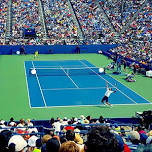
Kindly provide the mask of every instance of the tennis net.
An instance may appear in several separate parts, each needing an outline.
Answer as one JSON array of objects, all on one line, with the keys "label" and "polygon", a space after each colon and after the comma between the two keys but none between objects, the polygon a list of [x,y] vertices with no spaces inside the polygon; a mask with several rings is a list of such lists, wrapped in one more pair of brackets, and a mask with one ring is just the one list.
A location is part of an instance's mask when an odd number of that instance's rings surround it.
[{"label": "tennis net", "polygon": [[100,74],[99,72],[99,68],[95,67],[85,67],[81,68],[34,68],[34,72],[32,71],[33,69],[32,67],[29,72],[30,75],[45,76],[64,76],[69,75],[67,76],[80,75],[96,75]]}]

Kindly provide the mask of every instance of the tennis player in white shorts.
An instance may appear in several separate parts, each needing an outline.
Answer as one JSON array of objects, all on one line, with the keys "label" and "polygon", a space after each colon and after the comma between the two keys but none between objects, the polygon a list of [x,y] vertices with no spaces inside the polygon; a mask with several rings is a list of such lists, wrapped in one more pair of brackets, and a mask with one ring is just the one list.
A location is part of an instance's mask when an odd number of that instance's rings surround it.
[{"label": "tennis player in white shorts", "polygon": [[[108,83],[106,81],[106,85],[107,91],[106,91],[104,96],[101,101],[104,105],[106,105],[113,106],[108,102],[109,96],[112,94],[110,93],[115,93],[116,91],[117,90],[113,91],[112,92],[112,88],[108,88]],[[104,103],[106,100],[106,104]]]}]

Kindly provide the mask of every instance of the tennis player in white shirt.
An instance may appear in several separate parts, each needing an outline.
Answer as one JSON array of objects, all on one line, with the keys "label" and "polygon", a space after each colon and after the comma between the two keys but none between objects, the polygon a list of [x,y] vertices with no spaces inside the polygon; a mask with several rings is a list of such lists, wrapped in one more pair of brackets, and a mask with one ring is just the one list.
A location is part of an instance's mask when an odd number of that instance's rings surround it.
[{"label": "tennis player in white shirt", "polygon": [[[110,93],[114,93],[118,90],[117,89],[114,91],[112,91],[112,88],[108,88],[108,82],[106,82],[106,85],[107,91],[106,91],[104,96],[101,101],[104,105],[106,105],[113,106],[108,102],[109,96],[112,94]],[[103,102],[106,101],[106,104]]]}]

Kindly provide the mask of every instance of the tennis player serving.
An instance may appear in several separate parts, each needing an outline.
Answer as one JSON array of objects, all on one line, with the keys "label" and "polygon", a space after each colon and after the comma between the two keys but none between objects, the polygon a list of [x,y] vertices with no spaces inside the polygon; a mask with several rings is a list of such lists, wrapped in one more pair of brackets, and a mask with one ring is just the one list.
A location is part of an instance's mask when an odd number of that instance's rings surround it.
[{"label": "tennis player serving", "polygon": [[[108,102],[109,96],[112,94],[110,93],[114,93],[118,90],[117,89],[114,91],[112,91],[112,88],[108,88],[108,82],[106,82],[106,85],[107,91],[106,91],[104,96],[101,101],[104,105],[106,105],[113,106]],[[103,102],[106,101],[106,104]]]}]

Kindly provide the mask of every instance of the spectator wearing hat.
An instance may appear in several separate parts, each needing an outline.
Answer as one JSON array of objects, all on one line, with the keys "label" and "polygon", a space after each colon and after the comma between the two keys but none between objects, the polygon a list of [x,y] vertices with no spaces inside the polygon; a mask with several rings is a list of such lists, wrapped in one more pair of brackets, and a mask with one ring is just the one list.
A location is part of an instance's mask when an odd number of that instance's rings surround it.
[{"label": "spectator wearing hat", "polygon": [[15,122],[13,117],[11,117],[9,123],[8,121],[8,126],[13,127],[15,127],[17,125],[16,122]]},{"label": "spectator wearing hat", "polygon": [[85,116],[84,115],[80,115],[80,123],[83,124],[84,124]]},{"label": "spectator wearing hat", "polygon": [[131,142],[127,142],[127,144],[131,150],[131,151],[135,151],[140,143],[140,134],[136,131],[131,131],[128,136],[128,138],[130,141]]},{"label": "spectator wearing hat", "polygon": [[23,152],[25,147],[27,146],[27,143],[22,136],[18,135],[15,135],[11,137],[8,143],[8,147],[10,152]]},{"label": "spectator wearing hat", "polygon": [[28,139],[28,152],[32,152],[36,146],[36,141],[38,138],[38,137],[34,135],[32,136]]}]

